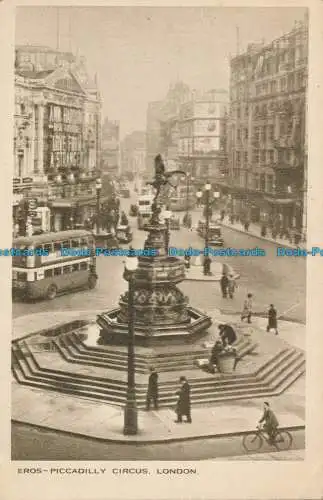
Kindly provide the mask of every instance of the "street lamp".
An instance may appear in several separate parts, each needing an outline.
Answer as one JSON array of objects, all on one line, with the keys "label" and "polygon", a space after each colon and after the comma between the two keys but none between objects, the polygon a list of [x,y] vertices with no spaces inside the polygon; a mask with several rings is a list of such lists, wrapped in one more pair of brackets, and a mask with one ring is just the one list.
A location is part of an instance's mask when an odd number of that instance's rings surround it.
[{"label": "street lamp", "polygon": [[171,212],[168,208],[164,210],[162,215],[165,221],[166,228],[165,233],[165,249],[166,255],[168,255],[170,238],[170,220],[172,216],[172,210]]},{"label": "street lamp", "polygon": [[96,231],[98,235],[100,232],[100,223],[99,225],[100,219],[100,195],[102,187],[102,183],[101,178],[97,178],[96,181]]},{"label": "street lamp", "polygon": [[[205,207],[204,211],[205,217],[205,229],[204,233],[205,243],[205,248],[209,248],[209,234],[210,216],[212,216],[212,204],[210,200],[210,194],[212,189],[212,185],[207,181],[204,187],[205,195]],[[203,264],[203,269],[204,275],[210,275],[211,260],[209,256],[205,256]],[[220,192],[213,192],[213,198],[217,200],[220,196]],[[202,191],[198,191],[196,195],[200,201],[203,195]]]},{"label": "street lamp", "polygon": [[188,218],[189,212],[189,200],[190,186],[190,182],[192,182],[194,181],[194,177],[193,177],[189,174],[187,174],[186,177],[187,181],[186,188],[186,214]]},{"label": "street lamp", "polygon": [[124,277],[128,283],[128,356],[127,379],[127,388],[126,403],[124,409],[124,428],[123,433],[126,435],[133,435],[137,434],[138,428],[138,418],[136,400],[135,377],[135,366],[134,343],[134,294],[135,274],[138,267],[138,261],[137,257],[127,257],[125,261],[125,268]]}]

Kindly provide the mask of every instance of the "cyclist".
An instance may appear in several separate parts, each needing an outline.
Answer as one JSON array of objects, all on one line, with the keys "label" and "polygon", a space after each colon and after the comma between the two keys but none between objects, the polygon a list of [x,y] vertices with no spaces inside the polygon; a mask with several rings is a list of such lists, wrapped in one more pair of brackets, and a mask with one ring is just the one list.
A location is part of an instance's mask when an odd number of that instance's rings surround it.
[{"label": "cyclist", "polygon": [[279,424],[278,420],[275,414],[271,408],[268,402],[264,402],[264,410],[262,418],[258,421],[260,425],[263,421],[264,422],[263,426],[263,430],[268,434],[270,443],[273,443],[276,435]]}]

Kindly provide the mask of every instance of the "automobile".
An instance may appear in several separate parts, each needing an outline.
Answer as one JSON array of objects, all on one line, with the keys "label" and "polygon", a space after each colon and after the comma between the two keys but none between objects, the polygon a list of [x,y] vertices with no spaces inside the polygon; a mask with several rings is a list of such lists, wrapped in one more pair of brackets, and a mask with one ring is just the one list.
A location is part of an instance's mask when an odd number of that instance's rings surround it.
[{"label": "automobile", "polygon": [[138,206],[135,204],[131,204],[129,211],[129,216],[130,216],[134,217],[138,215]]},{"label": "automobile", "polygon": [[133,235],[131,229],[129,225],[123,225],[119,224],[116,229],[116,237],[119,243],[129,243],[132,241]]},{"label": "automobile", "polygon": [[[218,221],[210,221],[209,224],[208,239],[210,247],[211,246],[224,246],[224,240],[222,236],[222,233],[221,226]],[[197,232],[198,233],[200,237],[205,238],[206,222],[203,220],[198,221]]]},{"label": "automobile", "polygon": [[127,188],[122,188],[120,191],[121,196],[125,198],[130,198],[130,190]]},{"label": "automobile", "polygon": [[170,230],[179,230],[180,228],[180,219],[178,217],[172,216],[170,220]]}]

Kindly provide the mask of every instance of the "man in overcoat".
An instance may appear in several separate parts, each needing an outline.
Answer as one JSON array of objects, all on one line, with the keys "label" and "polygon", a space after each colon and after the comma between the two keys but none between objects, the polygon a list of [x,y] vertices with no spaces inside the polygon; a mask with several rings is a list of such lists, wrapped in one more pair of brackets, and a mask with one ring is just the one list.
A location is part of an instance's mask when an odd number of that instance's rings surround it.
[{"label": "man in overcoat", "polygon": [[191,415],[190,387],[190,386],[185,376],[180,377],[181,388],[177,391],[178,397],[176,408],[177,418],[176,423],[182,423],[182,417],[186,415],[187,422],[190,423],[192,422]]},{"label": "man in overcoat", "polygon": [[150,407],[151,401],[153,401],[155,411],[156,410],[158,409],[158,374],[155,369],[156,368],[151,367],[150,369],[150,373],[148,381],[148,385],[146,401],[146,410],[149,411]]},{"label": "man in overcoat", "polygon": [[264,431],[269,435],[270,442],[273,442],[276,435],[279,424],[278,420],[275,414],[271,408],[268,402],[264,402],[264,410],[263,415],[259,422],[260,423],[264,422],[263,427]]}]

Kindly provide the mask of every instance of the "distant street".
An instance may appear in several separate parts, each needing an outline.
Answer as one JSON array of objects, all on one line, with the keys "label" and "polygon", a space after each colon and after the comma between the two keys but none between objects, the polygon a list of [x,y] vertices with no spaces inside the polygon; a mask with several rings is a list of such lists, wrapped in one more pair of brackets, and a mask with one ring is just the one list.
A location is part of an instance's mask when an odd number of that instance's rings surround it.
[{"label": "distant street", "polygon": [[[141,445],[109,443],[100,442],[85,438],[67,435],[56,431],[50,431],[21,424],[12,424],[12,460],[124,460],[170,460],[174,461],[187,460],[202,460],[239,455],[244,455],[248,457],[242,446],[242,436],[195,440],[182,442]],[[305,440],[304,431],[294,431],[292,450],[298,450],[303,449]],[[265,444],[261,451],[267,453],[276,449]],[[279,459],[279,453],[276,458]]]},{"label": "distant street", "polygon": [[[266,251],[266,257],[220,257],[241,274],[234,299],[222,299],[218,283],[185,282],[180,285],[181,289],[189,296],[193,304],[209,312],[216,308],[229,312],[239,312],[247,292],[254,293],[254,311],[260,313],[265,311],[270,303],[274,303],[278,310],[278,314],[297,321],[305,321],[305,287],[306,265],[305,259],[301,257],[276,257],[276,244],[261,240],[249,235],[224,227],[223,232],[226,247],[241,248],[253,248],[257,246]],[[61,296],[52,301],[44,301],[31,303],[14,302],[13,307],[13,317],[46,311],[83,310],[106,310],[118,304],[119,296],[126,288],[126,284],[122,278],[123,262],[123,257],[102,257],[97,258],[97,266],[99,277],[97,288],[93,290],[86,290]],[[193,247],[203,249],[204,241],[197,235],[195,230],[190,231],[182,227],[179,231],[171,231],[171,245],[183,248]],[[132,246],[137,249],[142,248],[147,232],[136,230],[136,218],[128,218],[134,230],[134,238]],[[131,202],[136,200],[122,199],[122,207],[127,213]],[[198,221],[200,211],[195,211],[193,218]],[[182,219],[183,213],[174,213]]]},{"label": "distant street", "polygon": [[[264,312],[270,303],[274,303],[278,310],[278,314],[299,321],[305,321],[305,286],[306,264],[305,259],[301,257],[276,257],[276,245],[270,242],[260,240],[250,235],[238,232],[229,228],[224,228],[223,233],[226,247],[243,248],[253,248],[257,246],[266,251],[266,257],[221,257],[241,274],[234,300],[222,298],[218,283],[185,282],[180,285],[181,289],[189,296],[194,305],[207,311],[211,311],[216,308],[229,312],[240,312],[246,293],[250,291],[254,294],[255,312]],[[118,304],[119,296],[126,288],[126,284],[122,278],[123,262],[123,257],[98,257],[97,264],[99,279],[96,290],[86,290],[58,297],[52,301],[43,301],[30,304],[19,302],[13,303],[13,317],[46,311],[83,310],[106,310]],[[194,247],[202,249],[204,245],[202,240],[193,229],[193,232],[181,227],[180,231],[171,231],[171,245],[183,248]],[[130,222],[134,229],[134,239],[132,244],[133,248],[142,248],[147,232],[136,230],[136,218],[129,218]],[[127,213],[130,205],[135,199],[121,199],[122,207]],[[193,214],[193,219],[198,220],[200,211],[196,210]],[[174,213],[182,219],[183,213]]]}]

